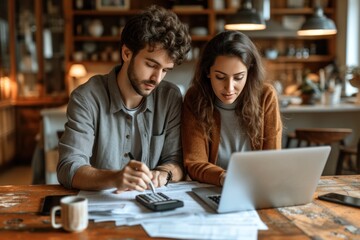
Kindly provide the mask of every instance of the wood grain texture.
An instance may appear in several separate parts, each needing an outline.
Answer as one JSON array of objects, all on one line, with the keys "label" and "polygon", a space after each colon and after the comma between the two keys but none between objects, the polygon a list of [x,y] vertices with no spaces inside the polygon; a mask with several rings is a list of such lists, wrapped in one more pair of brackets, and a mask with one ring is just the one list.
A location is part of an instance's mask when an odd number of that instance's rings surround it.
[{"label": "wood grain texture", "polygon": [[[360,175],[353,175],[349,176],[342,176],[322,177],[312,202],[306,205],[274,209],[265,209],[257,211],[269,230],[258,232],[258,239],[360,239],[360,209],[341,205],[324,201],[318,200],[316,196],[331,192],[335,192],[360,197]],[[126,226],[116,227],[113,222],[97,223],[90,221],[88,227],[85,231],[78,233],[68,233],[60,229],[52,229],[49,216],[40,216],[39,213],[44,196],[49,195],[62,195],[66,194],[73,195],[78,192],[74,190],[68,190],[58,185],[38,185],[26,186],[0,186],[0,239],[71,239],[150,239],[140,225],[131,227]]]}]

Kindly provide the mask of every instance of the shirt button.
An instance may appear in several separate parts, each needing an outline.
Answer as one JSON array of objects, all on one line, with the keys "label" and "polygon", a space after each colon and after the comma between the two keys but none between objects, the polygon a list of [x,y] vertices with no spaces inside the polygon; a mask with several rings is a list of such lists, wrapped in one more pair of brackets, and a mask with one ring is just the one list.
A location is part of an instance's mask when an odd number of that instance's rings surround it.
[{"label": "shirt button", "polygon": [[126,138],[129,139],[130,137],[130,135],[126,135]]},{"label": "shirt button", "polygon": [[128,153],[124,153],[124,157],[127,158],[128,157]]}]

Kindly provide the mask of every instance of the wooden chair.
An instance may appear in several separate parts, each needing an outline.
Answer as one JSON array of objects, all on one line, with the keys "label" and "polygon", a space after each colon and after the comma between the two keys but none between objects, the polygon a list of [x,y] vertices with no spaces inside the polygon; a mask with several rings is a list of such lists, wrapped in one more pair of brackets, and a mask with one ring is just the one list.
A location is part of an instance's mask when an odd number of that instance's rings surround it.
[{"label": "wooden chair", "polygon": [[295,132],[291,132],[287,134],[286,139],[287,137],[286,141],[285,148],[290,148],[291,144],[292,141],[295,140],[296,140]]},{"label": "wooden chair", "polygon": [[[360,137],[357,144],[357,146],[340,146],[339,152],[339,156],[336,169],[336,175],[338,175],[342,174],[344,160],[348,160],[349,170],[357,174],[360,174]],[[356,160],[356,166],[353,166],[351,157],[352,157],[355,156]]]},{"label": "wooden chair", "polygon": [[305,142],[306,146],[317,145],[330,145],[334,143],[338,143],[342,146],[346,145],[345,144],[344,139],[349,135],[352,133],[352,129],[344,128],[297,128],[299,129],[295,129],[295,138],[298,142],[297,143],[297,147],[299,147]]},{"label": "wooden chair", "polygon": [[58,139],[59,141],[62,136],[64,132],[64,130],[59,130],[56,132],[57,134]]},{"label": "wooden chair", "polygon": [[[297,147],[300,147],[304,145],[308,147],[312,145],[327,145],[338,144],[340,149],[339,154],[336,165],[336,170],[335,174],[341,174],[343,167],[343,163],[346,158],[349,154],[353,153],[353,150],[345,147],[344,139],[352,133],[352,129],[344,128],[298,128],[293,132],[288,134],[288,138],[286,143],[286,147],[289,148],[292,141],[297,140]],[[360,169],[360,160],[357,161],[358,167],[357,169]]]}]

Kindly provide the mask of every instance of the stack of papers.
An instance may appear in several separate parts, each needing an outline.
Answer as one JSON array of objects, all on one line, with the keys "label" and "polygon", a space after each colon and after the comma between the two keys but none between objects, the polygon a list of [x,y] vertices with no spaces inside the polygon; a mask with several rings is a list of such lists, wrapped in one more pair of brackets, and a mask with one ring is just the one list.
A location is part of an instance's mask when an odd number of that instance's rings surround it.
[{"label": "stack of papers", "polygon": [[163,237],[183,239],[257,239],[257,230],[267,230],[266,225],[262,222],[256,211],[247,211],[224,214],[219,214],[215,213],[204,205],[192,194],[191,189],[197,187],[208,186],[197,182],[180,182],[170,184],[166,187],[157,188],[157,192],[161,192],[174,199],[178,199],[184,201],[184,207],[178,208],[170,211],[158,212],[152,212],[135,201],[135,196],[141,193],[137,191],[129,191],[119,194],[115,193],[115,189],[111,189],[102,191],[80,191],[79,195],[87,198],[89,203],[89,218],[95,222],[114,221],[117,226],[128,225],[128,226],[141,224],[150,237]]}]

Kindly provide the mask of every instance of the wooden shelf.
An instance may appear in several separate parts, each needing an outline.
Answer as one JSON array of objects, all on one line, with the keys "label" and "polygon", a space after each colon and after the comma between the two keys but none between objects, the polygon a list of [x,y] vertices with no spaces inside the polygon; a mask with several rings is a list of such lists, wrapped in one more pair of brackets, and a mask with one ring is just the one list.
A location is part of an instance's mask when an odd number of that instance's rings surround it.
[{"label": "wooden shelf", "polygon": [[191,35],[192,41],[208,41],[213,37],[209,35],[205,36],[200,36],[192,35],[192,37]]},{"label": "wooden shelf", "polygon": [[[314,9],[312,8],[272,8],[271,10],[271,14],[276,15],[310,15],[314,13]],[[332,14],[334,13],[334,9],[327,8],[323,10],[325,14]]]},{"label": "wooden shelf", "polygon": [[[112,42],[119,43],[120,39],[120,36],[102,36],[98,37],[88,36],[74,36],[74,41],[77,42]],[[210,40],[212,36],[209,35],[205,36],[199,36],[193,35],[191,36],[193,41],[206,41]]]},{"label": "wooden shelf", "polygon": [[14,105],[12,104],[14,103],[10,100],[1,100],[0,103],[0,110],[2,108],[6,108],[6,107]]},{"label": "wooden shelf", "polygon": [[76,10],[72,11],[73,15],[82,16],[112,16],[123,15],[127,15],[129,16],[134,15],[140,12],[140,10],[118,10],[112,11],[106,10]]},{"label": "wooden shelf", "polygon": [[229,15],[234,14],[238,11],[237,10],[232,8],[227,8],[229,9],[220,10],[216,10],[213,12],[217,15]]},{"label": "wooden shelf", "polygon": [[310,56],[307,58],[301,58],[282,56],[277,57],[279,58],[273,59],[266,59],[266,61],[267,61],[275,63],[306,63],[325,62],[331,62],[334,58],[334,56],[329,56],[313,55],[315,56]]},{"label": "wooden shelf", "polygon": [[119,62],[109,61],[105,61],[99,60],[97,61],[85,60],[80,62],[78,61],[70,61],[69,64],[70,65],[74,64],[79,63],[86,65],[93,64],[111,65],[113,66],[117,64],[119,64]]},{"label": "wooden shelf", "polygon": [[208,15],[213,13],[213,10],[207,9],[204,9],[200,10],[171,10],[178,15]]},{"label": "wooden shelf", "polygon": [[[73,15],[84,16],[109,16],[126,15],[131,16],[129,15],[134,15],[142,11],[140,10],[142,9],[131,9],[127,10],[79,10],[75,10],[73,11]],[[213,13],[214,11],[210,9],[204,9],[200,10],[171,10],[175,13],[179,15],[208,15]],[[230,14],[236,12],[233,10],[223,10],[225,11],[221,11],[221,12]]]},{"label": "wooden shelf", "polygon": [[248,32],[247,35],[253,39],[257,39],[262,40],[260,39],[281,40],[304,40],[308,41],[325,40],[330,40],[334,38],[335,37],[330,35],[326,36],[298,36],[295,30],[289,30],[287,34],[287,35],[284,33],[279,34],[275,33],[272,33],[272,35],[267,34],[267,33],[258,32],[252,31],[254,32]]},{"label": "wooden shelf", "polygon": [[33,106],[52,105],[57,105],[66,104],[68,100],[68,96],[61,96],[57,97],[51,97],[35,98],[37,97],[32,98],[26,97],[28,98],[18,98],[15,103],[14,106]]},{"label": "wooden shelf", "polygon": [[79,42],[89,42],[87,41],[96,42],[119,42],[120,40],[120,36],[102,36],[98,37],[88,36],[74,36],[74,41]]}]

